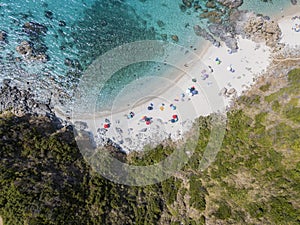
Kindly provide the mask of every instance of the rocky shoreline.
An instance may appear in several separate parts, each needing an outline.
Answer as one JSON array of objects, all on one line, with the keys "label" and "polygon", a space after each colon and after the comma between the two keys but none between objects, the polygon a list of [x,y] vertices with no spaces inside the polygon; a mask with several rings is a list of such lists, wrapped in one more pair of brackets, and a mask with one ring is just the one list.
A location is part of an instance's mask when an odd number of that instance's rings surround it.
[{"label": "rocky shoreline", "polygon": [[209,11],[209,12],[200,14],[200,17],[209,19],[210,23],[207,30],[197,25],[194,26],[194,31],[197,36],[200,36],[206,40],[210,41],[214,46],[219,47],[221,42],[225,44],[232,52],[236,52],[238,50],[237,37],[239,36],[250,39],[256,42],[266,42],[267,46],[272,47],[277,46],[280,39],[281,33],[280,29],[278,25],[275,21],[270,20],[268,16],[257,14],[244,10],[239,10],[238,7],[242,5],[243,1],[233,1],[225,0],[221,1],[217,1],[221,4],[229,8],[228,14],[225,18],[218,20],[213,20],[209,18],[218,16],[221,18],[221,12],[217,7],[215,11]]}]

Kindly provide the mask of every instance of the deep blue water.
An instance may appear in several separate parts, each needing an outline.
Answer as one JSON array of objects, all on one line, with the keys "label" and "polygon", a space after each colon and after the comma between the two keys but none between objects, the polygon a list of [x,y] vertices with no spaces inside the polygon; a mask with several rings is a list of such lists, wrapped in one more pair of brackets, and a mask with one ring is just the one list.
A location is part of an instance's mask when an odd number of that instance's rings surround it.
[{"label": "deep blue water", "polygon": [[[0,81],[4,78],[12,78],[24,83],[28,81],[44,84],[36,89],[40,90],[44,88],[54,91],[59,89],[71,96],[84,70],[94,59],[117,46],[139,40],[162,40],[173,42],[171,35],[177,35],[179,39],[178,44],[187,48],[198,45],[201,39],[194,34],[193,25],[207,26],[207,21],[198,19],[200,11],[192,8],[184,10],[180,9],[181,0],[2,0],[0,4],[0,29],[6,32],[8,36],[6,44],[1,43],[0,60]],[[160,76],[162,70],[161,65],[149,62],[136,64],[124,69],[112,77],[105,87],[100,102],[109,101],[125,85],[133,80],[143,76]],[[49,61],[45,63],[35,62],[29,62],[25,60],[16,61],[16,57],[20,57],[15,48],[24,40],[32,42],[37,52],[43,52],[49,57]],[[264,11],[266,4],[256,0],[246,0],[243,9],[255,10],[259,13],[276,12],[287,4],[288,0],[275,0],[268,4],[268,10]],[[26,22],[35,22],[47,27],[47,32],[37,35],[29,35],[24,31],[23,26]],[[198,1],[200,6],[204,9],[206,1]],[[69,66],[64,62],[69,59]]]}]

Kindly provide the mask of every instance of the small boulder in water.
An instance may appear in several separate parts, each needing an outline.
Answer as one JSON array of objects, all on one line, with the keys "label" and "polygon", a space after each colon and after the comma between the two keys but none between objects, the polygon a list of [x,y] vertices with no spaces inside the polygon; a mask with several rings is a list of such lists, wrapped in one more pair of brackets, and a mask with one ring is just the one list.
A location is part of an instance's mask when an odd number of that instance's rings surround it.
[{"label": "small boulder in water", "polygon": [[66,22],[61,20],[61,22],[60,20],[58,25],[62,27],[65,27],[66,26]]},{"label": "small boulder in water", "polygon": [[24,55],[28,56],[31,56],[33,52],[33,48],[31,43],[27,41],[23,41],[20,45],[16,47],[16,51],[20,54],[26,56]]},{"label": "small boulder in water", "polygon": [[47,27],[41,24],[34,22],[26,22],[23,26],[23,30],[26,34],[31,35],[38,35],[45,34],[47,31],[48,30]]},{"label": "small boulder in water", "polygon": [[108,24],[106,20],[101,20],[101,26],[107,26]]},{"label": "small boulder in water", "polygon": [[49,19],[53,19],[53,13],[50,11],[45,11],[44,16],[45,14],[45,17]]},{"label": "small boulder in water", "polygon": [[173,41],[178,42],[179,40],[178,36],[176,35],[172,35],[171,37]]},{"label": "small boulder in water", "polygon": [[191,8],[192,6],[192,4],[193,0],[182,0],[182,2],[186,7]]},{"label": "small boulder in water", "polygon": [[0,31],[0,42],[5,42],[7,38],[7,33],[3,31]]}]

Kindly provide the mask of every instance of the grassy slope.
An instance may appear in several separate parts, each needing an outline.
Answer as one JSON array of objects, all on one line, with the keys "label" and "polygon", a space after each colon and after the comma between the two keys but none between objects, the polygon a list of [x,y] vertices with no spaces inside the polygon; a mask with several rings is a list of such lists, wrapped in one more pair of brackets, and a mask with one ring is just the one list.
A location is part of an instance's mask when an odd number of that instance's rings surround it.
[{"label": "grassy slope", "polygon": [[[300,69],[289,72],[289,83],[275,93],[271,82],[260,87],[255,94],[240,98],[235,109],[228,113],[228,125],[223,145],[214,163],[206,170],[202,172],[198,171],[199,162],[210,134],[210,118],[199,118],[198,123],[201,133],[198,146],[188,165],[169,179],[161,183],[144,187],[129,187],[112,183],[91,171],[79,153],[70,131],[58,131],[44,118],[23,117],[19,118],[12,115],[2,115],[0,123],[0,212],[5,224],[181,224],[216,224],[220,222],[224,224],[300,224],[300,105],[299,101],[300,91]],[[129,163],[141,165],[149,164],[159,161],[172,152],[172,147],[160,147],[143,155],[132,154],[127,159]]]}]

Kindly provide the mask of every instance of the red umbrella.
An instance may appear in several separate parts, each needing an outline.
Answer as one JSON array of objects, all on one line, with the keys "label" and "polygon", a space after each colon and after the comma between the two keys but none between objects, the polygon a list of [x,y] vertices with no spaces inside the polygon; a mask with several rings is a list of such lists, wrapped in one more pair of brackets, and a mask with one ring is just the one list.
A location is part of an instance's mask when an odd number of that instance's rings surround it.
[{"label": "red umbrella", "polygon": [[104,128],[106,129],[110,127],[110,125],[108,124],[104,124]]},{"label": "red umbrella", "polygon": [[176,115],[173,115],[172,118],[175,119],[179,116]]},{"label": "red umbrella", "polygon": [[146,121],[146,125],[150,125],[151,123],[151,121]]}]

